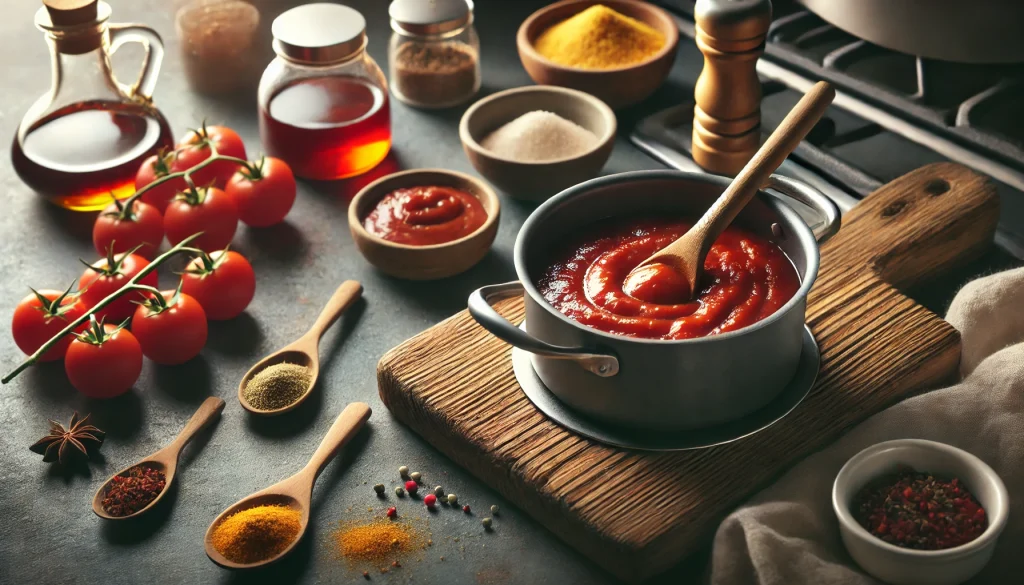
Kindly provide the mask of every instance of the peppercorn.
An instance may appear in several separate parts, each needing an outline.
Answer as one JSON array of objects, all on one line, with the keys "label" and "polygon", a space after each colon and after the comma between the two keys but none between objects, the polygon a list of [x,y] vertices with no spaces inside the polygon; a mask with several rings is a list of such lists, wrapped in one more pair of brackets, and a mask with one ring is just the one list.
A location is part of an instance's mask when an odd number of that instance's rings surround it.
[{"label": "peppercorn", "polygon": [[430,508],[434,507],[437,501],[436,495],[431,494],[427,494],[423,500],[425,505]]},{"label": "peppercorn", "polygon": [[370,578],[370,575],[368,571],[363,571],[363,577],[367,580],[371,579]]},{"label": "peppercorn", "polygon": [[392,564],[393,567],[400,567],[400,564],[398,560],[394,560]]},{"label": "peppercorn", "polygon": [[454,505],[457,504],[457,495],[453,493],[451,493],[447,495],[447,500],[450,505]]},{"label": "peppercorn", "polygon": [[493,504],[490,508],[491,513],[495,516],[499,516],[499,506]]},{"label": "peppercorn", "polygon": [[434,489],[434,495],[438,498],[443,498],[444,496],[444,491],[442,487],[443,486],[436,486]]},{"label": "peppercorn", "polygon": [[401,497],[405,496],[404,495],[404,491],[402,487],[400,486],[396,486],[394,491],[395,491],[396,496]]},{"label": "peppercorn", "polygon": [[387,510],[386,514],[388,518],[393,518],[397,516],[397,511],[396,507],[391,507]]},{"label": "peppercorn", "polygon": [[421,479],[421,476],[420,472],[412,472],[409,476],[412,481],[419,483]]},{"label": "peppercorn", "polygon": [[415,481],[411,480],[406,482],[405,489],[411,494],[416,494],[418,490],[418,485]]},{"label": "peppercorn", "polygon": [[462,511],[467,514],[471,512],[470,507],[468,504],[462,507]]},{"label": "peppercorn", "polygon": [[492,525],[492,519],[488,517],[486,517],[481,520],[482,526],[486,529],[490,529]]},{"label": "peppercorn", "polygon": [[408,467],[403,465],[404,466],[400,466],[398,470],[401,477],[403,478],[407,477],[409,472],[409,468]]},{"label": "peppercorn", "polygon": [[374,491],[380,496],[383,496],[386,488],[384,484],[377,484],[373,486]]}]

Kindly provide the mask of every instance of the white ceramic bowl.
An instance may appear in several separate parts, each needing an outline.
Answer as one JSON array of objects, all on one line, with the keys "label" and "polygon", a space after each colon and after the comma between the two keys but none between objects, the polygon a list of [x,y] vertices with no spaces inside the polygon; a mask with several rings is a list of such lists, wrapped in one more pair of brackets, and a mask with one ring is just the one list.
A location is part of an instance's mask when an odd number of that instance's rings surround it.
[{"label": "white ceramic bowl", "polygon": [[[862,451],[850,459],[839,472],[833,487],[832,502],[838,519],[842,540],[852,558],[868,573],[881,580],[894,585],[954,585],[964,582],[979,572],[991,558],[997,539],[1007,523],[1009,504],[1006,487],[991,467],[975,456],[960,449],[938,442],[914,439],[904,439],[879,443]],[[975,540],[954,548],[932,551],[906,549],[892,545],[872,535],[854,519],[850,506],[859,489],[881,476],[894,473],[907,468],[948,477],[958,477],[977,499],[988,515],[989,527]]]}]

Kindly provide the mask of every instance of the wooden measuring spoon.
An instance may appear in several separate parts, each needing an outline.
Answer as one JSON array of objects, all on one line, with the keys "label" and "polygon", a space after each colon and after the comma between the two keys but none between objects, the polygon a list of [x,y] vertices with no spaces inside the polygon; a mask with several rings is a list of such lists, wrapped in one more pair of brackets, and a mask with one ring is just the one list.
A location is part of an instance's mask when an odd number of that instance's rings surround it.
[{"label": "wooden measuring spoon", "polygon": [[625,293],[634,296],[659,273],[664,277],[666,271],[673,270],[675,275],[682,276],[689,288],[688,299],[699,291],[698,285],[706,256],[714,242],[760,188],[766,184],[771,176],[814,126],[835,97],[835,91],[828,82],[820,81],[805,94],[704,215],[688,232],[639,264],[627,277],[624,284]]},{"label": "wooden measuring spoon", "polygon": [[[238,388],[238,400],[245,409],[254,414],[269,416],[286,413],[298,407],[309,396],[317,381],[320,367],[319,350],[319,342],[323,335],[352,303],[360,297],[362,290],[361,284],[356,281],[345,281],[339,286],[326,305],[309,331],[293,343],[266,357],[253,366],[243,377]],[[245,399],[244,390],[251,378],[267,367],[280,363],[289,363],[307,367],[311,374],[309,386],[295,402],[282,408],[267,410],[261,410],[254,407]]]},{"label": "wooden measuring spoon", "polygon": [[[168,445],[146,458],[114,474],[97,490],[92,503],[93,512],[100,517],[109,520],[125,520],[137,517],[153,509],[169,490],[174,480],[179,456],[185,445],[203,428],[216,419],[225,406],[225,401],[216,397],[208,397],[202,404],[176,438]],[[106,512],[102,505],[106,492],[114,477],[126,475],[128,471],[137,466],[145,466],[161,472],[165,475],[165,486],[161,493],[146,507],[132,514],[124,516],[113,516]]]},{"label": "wooden measuring spoon", "polygon": [[[264,566],[281,558],[289,553],[302,538],[308,526],[313,485],[323,468],[337,453],[362,427],[371,414],[371,409],[366,403],[356,402],[348,405],[337,418],[306,466],[293,476],[238,501],[223,511],[209,526],[204,539],[206,553],[212,561],[224,567],[235,569]],[[227,518],[238,512],[261,505],[284,505],[301,512],[299,533],[287,548],[273,557],[251,564],[236,563],[226,558],[214,547],[212,539],[216,527]]]}]

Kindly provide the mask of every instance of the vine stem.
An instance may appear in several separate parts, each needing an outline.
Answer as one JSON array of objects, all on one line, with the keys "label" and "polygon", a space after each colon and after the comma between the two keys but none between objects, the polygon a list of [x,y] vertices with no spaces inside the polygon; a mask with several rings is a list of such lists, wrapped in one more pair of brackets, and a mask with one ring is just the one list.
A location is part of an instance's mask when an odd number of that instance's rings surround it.
[{"label": "vine stem", "polygon": [[185,178],[187,182],[191,185],[191,174],[217,161],[228,161],[237,163],[243,166],[248,166],[249,161],[226,155],[218,154],[215,146],[211,141],[208,145],[212,155],[200,163],[186,170],[168,174],[150,183],[138,190],[131,196],[123,201],[121,204],[128,208],[145,193],[158,186],[169,181],[179,178]]},{"label": "vine stem", "polygon": [[139,280],[155,270],[168,259],[181,252],[190,253],[195,249],[186,246],[203,233],[199,232],[186,238],[156,258],[147,266],[141,270],[118,290],[110,294],[68,325],[23,361],[13,370],[3,377],[0,383],[6,384],[30,366],[34,364],[63,337],[72,332],[79,326],[89,320],[89,317],[110,304],[125,293],[135,290],[148,290],[152,287],[138,284]]}]

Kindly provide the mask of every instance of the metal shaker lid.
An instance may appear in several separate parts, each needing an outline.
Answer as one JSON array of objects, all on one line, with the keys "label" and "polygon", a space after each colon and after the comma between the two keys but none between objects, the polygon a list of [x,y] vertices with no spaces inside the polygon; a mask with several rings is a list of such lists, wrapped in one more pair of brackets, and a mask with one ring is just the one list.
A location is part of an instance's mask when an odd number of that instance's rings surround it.
[{"label": "metal shaker lid", "polygon": [[772,6],[770,0],[697,0],[693,10],[697,25],[708,35],[714,38],[729,41],[740,41],[760,37],[765,35],[771,22]]},{"label": "metal shaker lid", "polygon": [[301,63],[322,64],[345,60],[363,49],[366,43],[366,21],[358,11],[344,5],[324,3],[313,3],[295,7],[283,13],[272,22],[273,47],[276,53],[284,58]]},{"label": "metal shaker lid", "polygon": [[462,28],[472,21],[472,0],[394,0],[389,7],[389,14],[392,20],[392,27],[401,32],[423,35],[441,34]]}]

